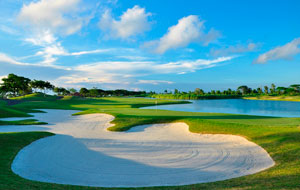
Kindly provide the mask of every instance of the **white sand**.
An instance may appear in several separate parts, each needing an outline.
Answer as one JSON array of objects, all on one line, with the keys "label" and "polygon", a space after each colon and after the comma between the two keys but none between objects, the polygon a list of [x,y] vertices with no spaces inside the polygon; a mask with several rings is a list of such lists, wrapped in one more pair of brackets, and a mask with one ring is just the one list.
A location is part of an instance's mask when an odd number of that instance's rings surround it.
[{"label": "white sand", "polygon": [[16,157],[12,165],[12,170],[17,174],[27,179],[55,183],[91,186],[114,187],[131,187],[181,185],[217,181],[252,174],[273,166],[274,162],[264,149],[242,137],[231,135],[204,135],[190,133],[185,123],[158,124],[138,126],[126,132],[111,132],[106,129],[114,117],[106,114],[94,114],[78,116],[70,116],[76,111],[56,110],[46,110],[47,114],[34,114],[36,119],[50,123],[50,125],[42,126],[0,126],[0,131],[8,131],[9,128],[16,131],[41,130],[55,132],[57,135],[38,140],[21,150]]}]

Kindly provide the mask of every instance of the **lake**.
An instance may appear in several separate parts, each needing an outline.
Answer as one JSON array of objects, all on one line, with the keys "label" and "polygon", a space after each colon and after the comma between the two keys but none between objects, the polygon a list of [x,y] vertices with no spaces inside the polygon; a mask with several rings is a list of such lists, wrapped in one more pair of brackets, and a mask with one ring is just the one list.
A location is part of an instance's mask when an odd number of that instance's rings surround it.
[{"label": "lake", "polygon": [[284,117],[300,117],[300,102],[282,101],[257,100],[233,99],[220,99],[218,100],[190,100],[193,104],[179,104],[154,106],[148,107],[144,107],[143,109],[157,109],[177,111],[197,112],[218,113],[242,114],[249,115],[267,116]]}]

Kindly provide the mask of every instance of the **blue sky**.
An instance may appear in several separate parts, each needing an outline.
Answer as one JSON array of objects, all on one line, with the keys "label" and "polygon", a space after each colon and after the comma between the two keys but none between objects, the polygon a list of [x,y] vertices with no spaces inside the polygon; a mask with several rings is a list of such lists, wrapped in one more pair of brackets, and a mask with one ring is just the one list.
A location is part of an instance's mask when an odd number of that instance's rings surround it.
[{"label": "blue sky", "polygon": [[97,0],[84,1],[80,0],[37,0],[33,1],[9,0],[1,0],[0,5],[0,79],[10,73],[14,73],[34,79],[41,79],[50,81],[58,86],[79,88],[84,87],[96,87],[104,89],[153,90],[158,91],[178,89],[186,91],[201,88],[205,90],[235,88],[243,84],[253,87],[259,87],[273,83],[286,86],[290,84],[300,83],[300,10],[300,1],[294,0],[280,1],[232,0],[224,1],[166,0],[162,1],[156,0],[147,1],[139,0],[124,1],[118,0],[101,1]]}]

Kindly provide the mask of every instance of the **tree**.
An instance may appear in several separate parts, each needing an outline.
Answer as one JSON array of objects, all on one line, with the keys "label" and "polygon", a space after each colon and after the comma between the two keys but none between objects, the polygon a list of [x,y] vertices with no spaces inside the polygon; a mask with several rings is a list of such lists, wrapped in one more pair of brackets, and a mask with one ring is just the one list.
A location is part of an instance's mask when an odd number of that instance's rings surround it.
[{"label": "tree", "polygon": [[252,92],[253,94],[257,94],[259,92],[255,89],[253,89]]},{"label": "tree", "polygon": [[44,94],[44,96],[46,95],[46,91],[49,90],[53,90],[54,88],[54,84],[53,86],[50,82],[41,80],[32,80],[30,84],[32,88],[37,89],[43,90]]},{"label": "tree", "polygon": [[69,89],[69,91],[73,94],[77,92],[77,90],[73,88]]},{"label": "tree", "polygon": [[94,88],[89,90],[89,95],[93,97],[98,97],[100,95],[98,89]]},{"label": "tree", "polygon": [[87,96],[89,92],[89,90],[85,88],[81,88],[79,92],[82,96]]},{"label": "tree", "polygon": [[62,94],[65,95],[70,95],[70,91],[64,88],[63,88],[62,92],[63,90]]},{"label": "tree", "polygon": [[268,86],[264,86],[264,93],[267,94],[269,93],[269,89]]},{"label": "tree", "polygon": [[276,89],[279,93],[280,94],[285,94],[286,93],[286,89],[288,88],[282,87],[277,87]]},{"label": "tree", "polygon": [[39,80],[35,80],[34,78],[34,80],[30,82],[30,84],[31,88],[35,91],[33,92],[37,92],[37,89],[39,89],[40,83],[40,81]]},{"label": "tree", "polygon": [[178,94],[179,92],[178,88],[177,90],[176,88],[174,91],[174,94]]},{"label": "tree", "polygon": [[195,94],[199,95],[200,93],[201,88],[200,90],[200,88],[196,88],[194,91]]},{"label": "tree", "polygon": [[56,93],[58,94],[56,95],[66,95],[70,94],[70,91],[69,91],[64,88],[60,87],[56,87],[52,90]]},{"label": "tree", "polygon": [[246,86],[244,84],[243,86],[239,86],[237,90],[241,90],[243,95],[247,94],[252,91]]},{"label": "tree", "polygon": [[204,91],[202,89],[198,88],[196,88],[194,92],[196,95],[203,95],[204,93]]},{"label": "tree", "polygon": [[230,96],[232,93],[232,91],[229,87],[227,91]]},{"label": "tree", "polygon": [[258,94],[262,94],[262,90],[260,87],[258,88],[257,89]]},{"label": "tree", "polygon": [[61,95],[60,88],[59,87],[55,87],[53,90],[54,93],[57,93],[57,95]]},{"label": "tree", "polygon": [[291,87],[289,88],[293,88],[296,92],[300,92],[300,84],[294,84],[289,86]]},{"label": "tree", "polygon": [[271,86],[271,93],[275,93],[276,92],[276,88],[275,84],[272,83]]},{"label": "tree", "polygon": [[5,98],[7,91],[5,87],[6,86],[0,86],[0,96],[3,98]]},{"label": "tree", "polygon": [[53,90],[55,86],[50,83],[51,82],[45,81],[47,82],[44,82],[42,87],[43,87],[44,92],[44,96],[46,96],[46,91],[49,90]]},{"label": "tree", "polygon": [[4,90],[7,92],[8,92],[12,93],[14,97],[20,94],[25,95],[29,90],[30,92],[30,88],[29,84],[31,80],[29,78],[21,77],[23,76],[18,76],[14,74],[9,74],[7,77],[2,79],[3,83],[1,85],[2,90],[6,89]]}]

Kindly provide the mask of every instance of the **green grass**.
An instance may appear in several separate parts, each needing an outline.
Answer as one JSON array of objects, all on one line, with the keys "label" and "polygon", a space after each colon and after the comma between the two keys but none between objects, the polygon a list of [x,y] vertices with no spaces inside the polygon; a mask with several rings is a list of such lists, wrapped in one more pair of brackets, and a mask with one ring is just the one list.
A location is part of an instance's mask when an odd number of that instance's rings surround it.
[{"label": "green grass", "polygon": [[[141,106],[155,105],[155,100],[151,99],[131,98],[105,98],[87,99],[75,97],[65,97],[65,98],[53,101],[54,100],[24,101],[16,105],[8,106],[0,103],[0,112],[3,108],[11,110],[17,110],[16,113],[28,114],[33,109],[43,109],[47,108],[56,109],[69,109],[80,110],[78,114],[101,113],[109,113],[116,117],[113,123],[116,125],[109,129],[115,131],[124,131],[137,125],[155,123],[176,122],[178,121],[187,123],[190,127],[191,132],[199,133],[220,134],[232,134],[242,136],[258,144],[267,150],[276,163],[274,167],[259,173],[251,175],[218,182],[190,185],[186,186],[170,187],[136,188],[145,190],[160,189],[176,189],[180,190],[201,189],[300,189],[300,118],[283,118],[252,116],[226,114],[208,113],[183,112],[143,109],[136,109]],[[51,135],[51,133],[32,132],[28,133],[0,133],[0,189],[108,189],[54,184],[32,181],[24,179],[16,175],[11,171],[10,167],[14,157],[18,151],[35,140]],[[174,102],[166,100],[158,100],[158,104],[169,104]]]},{"label": "green grass", "polygon": [[48,123],[44,122],[41,122],[34,119],[23,119],[25,120],[9,121],[1,121],[0,119],[0,126],[3,125],[44,125]]},{"label": "green grass", "polygon": [[289,96],[283,95],[281,96],[264,96],[248,97],[244,97],[244,99],[257,100],[270,100],[285,101],[300,101],[300,96]]},{"label": "green grass", "polygon": [[30,94],[28,95],[22,96],[11,98],[12,100],[16,100],[31,101],[46,101],[44,100],[50,101],[54,101],[58,99],[60,97],[56,96],[48,95],[46,93],[46,95],[42,93],[32,93],[34,94]]}]

